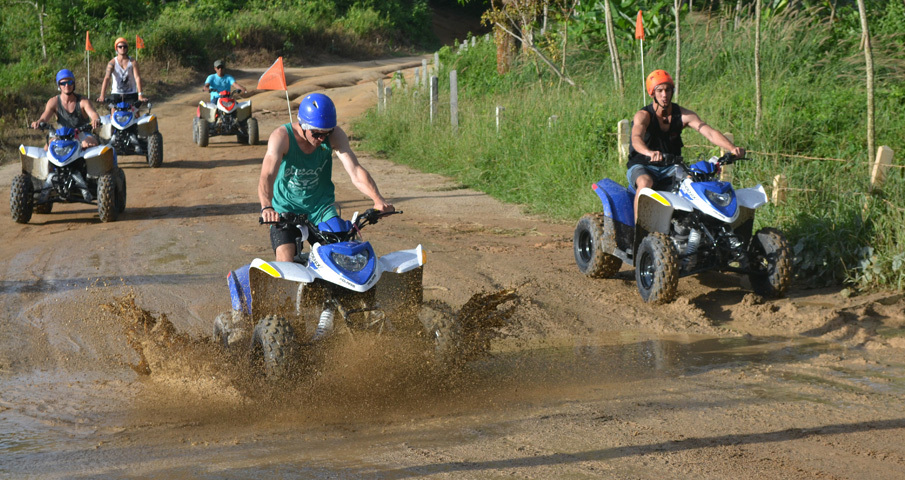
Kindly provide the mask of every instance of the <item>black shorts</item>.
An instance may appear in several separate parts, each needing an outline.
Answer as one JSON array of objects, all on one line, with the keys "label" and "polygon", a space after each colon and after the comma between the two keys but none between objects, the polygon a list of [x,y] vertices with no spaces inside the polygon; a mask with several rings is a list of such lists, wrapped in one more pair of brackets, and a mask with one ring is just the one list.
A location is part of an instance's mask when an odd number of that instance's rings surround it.
[{"label": "black shorts", "polygon": [[276,251],[277,247],[287,244],[291,244],[296,245],[296,239],[302,236],[301,230],[295,226],[288,225],[283,227],[278,227],[275,225],[271,225],[270,230],[270,237],[273,250]]},{"label": "black shorts", "polygon": [[138,93],[120,94],[114,94],[112,93],[110,97],[114,104],[122,102],[132,103],[138,101]]}]

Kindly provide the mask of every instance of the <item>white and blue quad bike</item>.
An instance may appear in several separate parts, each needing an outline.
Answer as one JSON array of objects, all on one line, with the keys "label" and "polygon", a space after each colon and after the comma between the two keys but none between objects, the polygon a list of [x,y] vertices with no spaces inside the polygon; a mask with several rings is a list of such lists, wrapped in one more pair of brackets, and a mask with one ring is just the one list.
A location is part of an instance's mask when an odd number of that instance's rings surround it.
[{"label": "white and blue quad bike", "polygon": [[[126,205],[126,175],[117,164],[117,156],[114,149],[106,145],[94,146],[83,150],[78,132],[90,130],[90,126],[78,129],[63,127],[57,128],[49,135],[47,151],[41,147],[19,145],[22,172],[14,177],[10,192],[10,209],[13,220],[18,223],[27,223],[34,213],[50,214],[54,203],[96,203],[100,220],[104,222],[115,221]],[[42,121],[39,126],[43,131],[52,129]]]},{"label": "white and blue quad bike", "polygon": [[107,97],[106,102],[112,113],[101,117],[101,127],[97,133],[100,141],[114,148],[119,155],[136,155],[145,156],[149,166],[153,168],[161,167],[163,160],[163,141],[162,136],[158,129],[157,117],[151,113],[151,104],[147,103],[148,111],[142,115],[140,109],[143,103],[139,101],[127,102],[123,101],[117,102]]},{"label": "white and blue quad bike", "polygon": [[200,101],[193,122],[193,141],[201,147],[208,147],[210,137],[220,135],[236,135],[237,141],[241,144],[256,145],[259,140],[258,124],[256,119],[252,117],[252,104],[251,100],[240,102],[234,98],[235,93],[226,90],[218,92],[219,96],[215,102],[208,102]]},{"label": "white and blue quad bike", "polygon": [[[351,334],[362,331],[408,335],[424,348],[429,361],[441,362],[457,344],[452,338],[455,334],[444,320],[421,320],[423,250],[420,245],[413,249],[397,251],[378,257],[370,243],[361,240],[359,232],[364,226],[376,223],[379,218],[401,212],[384,213],[370,209],[360,216],[356,212],[351,222],[336,217],[315,227],[304,215],[282,214],[277,226],[296,225],[304,234],[296,240],[298,253],[292,262],[270,262],[258,259],[229,273],[227,279],[233,311],[217,316],[213,329],[214,341],[228,349],[249,349],[253,362],[262,366],[267,378],[283,378],[292,371],[293,359],[303,348],[312,346],[342,330]],[[310,252],[301,252],[306,236],[311,247]]]},{"label": "white and blue quad bike", "polygon": [[769,201],[762,186],[735,190],[730,183],[717,180],[722,167],[737,160],[728,154],[723,157],[700,161],[689,166],[678,156],[666,155],[665,165],[677,164],[676,177],[660,190],[645,188],[639,193],[637,223],[633,214],[634,191],[606,178],[592,186],[602,202],[604,212],[583,215],[575,230],[573,244],[575,258],[580,271],[591,278],[611,278],[619,271],[622,263],[634,267],[637,286],[643,301],[651,303],[669,303],[676,297],[678,278],[710,270],[726,271],[747,275],[753,290],[761,296],[774,298],[783,296],[791,281],[791,253],[783,232],[773,228],[762,228],[752,235],[755,210]]}]

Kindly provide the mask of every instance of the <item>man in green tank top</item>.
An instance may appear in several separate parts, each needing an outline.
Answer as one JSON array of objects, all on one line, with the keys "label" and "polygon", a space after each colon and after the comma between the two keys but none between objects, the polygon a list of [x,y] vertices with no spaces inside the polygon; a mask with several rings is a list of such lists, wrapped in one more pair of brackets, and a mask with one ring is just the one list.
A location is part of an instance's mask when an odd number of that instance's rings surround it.
[{"label": "man in green tank top", "polygon": [[[261,216],[265,222],[277,222],[281,213],[307,214],[314,226],[338,216],[335,206],[334,185],[331,178],[333,151],[342,163],[352,182],[361,192],[374,201],[374,209],[393,212],[395,208],[382,197],[374,181],[366,169],[360,165],[351,147],[347,134],[337,125],[335,106],[330,98],[322,94],[310,94],[303,99],[299,106],[298,123],[284,124],[273,131],[269,137],[267,151],[264,157],[258,188],[259,199],[262,207]],[[280,229],[271,227],[271,242],[276,254],[276,261],[291,261],[296,253],[295,239],[302,234],[297,228]]]}]

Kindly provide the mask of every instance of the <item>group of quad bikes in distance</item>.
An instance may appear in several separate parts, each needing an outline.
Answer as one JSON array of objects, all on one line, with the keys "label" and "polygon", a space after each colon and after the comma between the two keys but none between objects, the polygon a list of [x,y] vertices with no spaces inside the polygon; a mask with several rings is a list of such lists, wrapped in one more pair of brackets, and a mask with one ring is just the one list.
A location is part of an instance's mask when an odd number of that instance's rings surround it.
[{"label": "group of quad bikes in distance", "polygon": [[[226,276],[233,309],[216,317],[213,330],[214,341],[231,353],[250,360],[267,379],[282,379],[296,372],[301,351],[329,339],[334,331],[407,335],[421,347],[429,364],[443,369],[460,364],[488,348],[487,332],[466,331],[455,314],[440,312],[422,303],[424,254],[421,245],[378,257],[370,243],[361,238],[361,229],[387,216],[401,213],[369,210],[351,220],[313,225],[306,216],[284,214],[279,223],[308,232],[309,251],[303,251],[305,239],[297,239],[297,257],[291,262],[268,261],[257,258]],[[736,190],[718,177],[723,166],[741,160],[728,155],[687,165],[681,157],[667,157],[667,161],[678,166],[676,179],[640,192],[637,217],[633,207],[634,189],[605,178],[592,186],[602,202],[603,211],[582,216],[575,230],[573,245],[578,271],[593,279],[615,277],[624,263],[632,268],[642,301],[661,304],[675,299],[679,278],[707,271],[726,271],[746,275],[755,293],[772,298],[783,296],[791,283],[791,252],[783,233],[770,226],[753,231],[755,210],[768,202],[763,186]],[[21,146],[22,172],[13,179],[10,204],[14,221],[25,224],[34,212],[49,213],[54,202],[97,202],[101,222],[113,221],[126,207],[126,178],[117,164],[117,154],[147,155],[149,167],[160,167],[164,150],[156,118],[150,112],[138,117],[139,103],[116,103],[98,133],[103,145],[82,149],[74,129],[58,128],[49,135],[48,148]],[[223,91],[215,104],[200,102],[193,123],[193,140],[204,148],[213,135],[236,135],[240,143],[258,143],[258,123],[251,115],[251,101],[239,102]],[[491,315],[511,316],[511,310],[494,311],[514,298],[512,291],[473,297],[471,302]],[[293,304],[295,311],[287,312],[284,306]]]},{"label": "group of quad bikes in distance", "polygon": [[[61,127],[55,128],[43,122],[38,125],[41,130],[48,132],[46,147],[20,145],[21,173],[15,176],[11,185],[10,208],[12,219],[18,223],[28,223],[34,214],[50,214],[54,203],[84,203],[97,205],[99,217],[102,222],[114,222],[126,207],[126,177],[117,160],[120,155],[139,155],[145,157],[150,168],[157,168],[162,165],[164,156],[163,138],[158,128],[158,117],[151,112],[151,105],[138,101],[117,101],[109,97],[104,100],[111,113],[101,117],[101,127],[94,133],[101,145],[84,148],[79,139],[81,133],[93,133],[90,124],[74,128]],[[239,143],[253,145],[259,140],[257,121],[251,117],[251,101],[237,102],[229,91],[222,91],[216,103],[200,102],[193,121],[193,137],[198,146],[207,147],[210,136],[235,134]],[[142,106],[148,107],[142,115]]]}]

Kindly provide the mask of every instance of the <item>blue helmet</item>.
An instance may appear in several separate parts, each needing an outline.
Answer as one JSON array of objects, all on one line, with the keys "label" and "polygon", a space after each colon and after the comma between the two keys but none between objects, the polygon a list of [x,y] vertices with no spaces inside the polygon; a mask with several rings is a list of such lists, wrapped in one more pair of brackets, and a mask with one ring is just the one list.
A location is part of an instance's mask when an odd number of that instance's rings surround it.
[{"label": "blue helmet", "polygon": [[300,126],[305,129],[331,130],[337,125],[337,118],[335,106],[332,100],[324,94],[314,93],[306,96],[301,102],[299,106],[298,115]]},{"label": "blue helmet", "polygon": [[59,83],[61,80],[69,78],[74,80],[76,78],[75,77],[71,70],[67,69],[61,69],[56,75],[56,83]]}]

